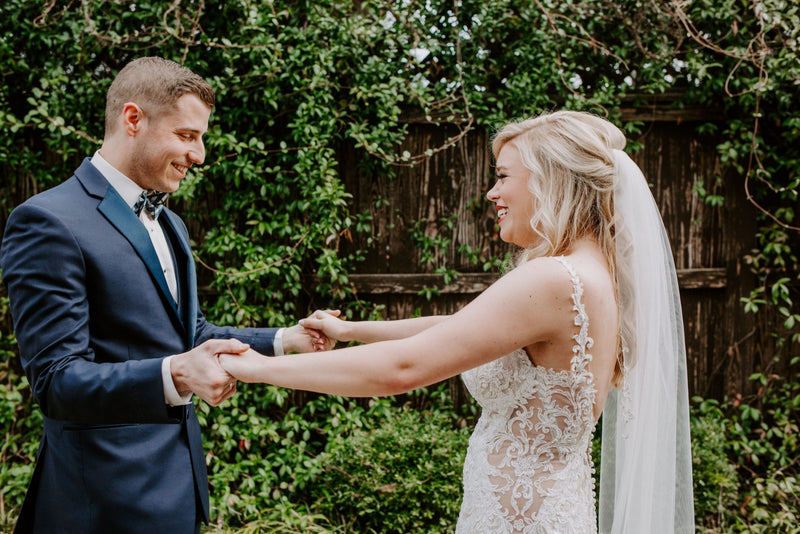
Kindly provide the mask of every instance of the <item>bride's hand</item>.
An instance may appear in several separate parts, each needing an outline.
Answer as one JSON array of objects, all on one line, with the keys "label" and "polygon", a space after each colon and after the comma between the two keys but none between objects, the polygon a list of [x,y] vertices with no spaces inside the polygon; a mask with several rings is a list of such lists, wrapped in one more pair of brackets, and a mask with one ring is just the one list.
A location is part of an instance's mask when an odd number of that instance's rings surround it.
[{"label": "bride's hand", "polygon": [[258,372],[264,362],[265,356],[251,349],[239,354],[221,353],[217,356],[221,366],[230,374],[238,380],[242,382],[263,382],[263,380],[259,379]]},{"label": "bride's hand", "polygon": [[338,318],[341,314],[340,310],[317,310],[307,318],[299,321],[300,325],[308,329],[317,331],[329,339],[341,341],[350,341],[353,339],[349,335],[349,325],[344,321]]}]

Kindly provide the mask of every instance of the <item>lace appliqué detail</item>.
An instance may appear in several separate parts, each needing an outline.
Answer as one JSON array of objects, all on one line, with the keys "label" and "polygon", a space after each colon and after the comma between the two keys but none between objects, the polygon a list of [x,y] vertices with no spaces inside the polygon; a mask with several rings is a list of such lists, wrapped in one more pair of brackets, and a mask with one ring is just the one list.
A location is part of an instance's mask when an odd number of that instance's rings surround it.
[{"label": "lace appliqu\u00e9 detail", "polygon": [[588,319],[582,301],[583,287],[572,266],[563,258],[556,258],[568,270],[573,283],[572,301],[577,332],[569,370],[557,370],[533,365],[524,350],[520,350],[461,374],[465,385],[482,407],[482,414],[471,437],[463,471],[464,497],[456,530],[457,534],[478,533],[577,534],[596,533],[595,492],[590,447],[595,425],[593,409],[596,389],[588,367],[592,357],[587,351],[594,343],[588,335]]}]

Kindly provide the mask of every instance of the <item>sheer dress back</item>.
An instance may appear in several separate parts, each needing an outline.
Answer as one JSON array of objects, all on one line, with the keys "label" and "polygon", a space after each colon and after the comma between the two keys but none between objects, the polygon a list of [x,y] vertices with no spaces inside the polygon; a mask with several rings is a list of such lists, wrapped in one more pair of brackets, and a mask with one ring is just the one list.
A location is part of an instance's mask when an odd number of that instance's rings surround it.
[{"label": "sheer dress back", "polygon": [[574,269],[566,259],[557,257],[569,273],[573,286],[572,298],[576,331],[570,370],[556,370],[532,364],[524,350],[519,349],[501,358],[463,373],[462,378],[466,386],[482,407],[482,413],[470,440],[463,472],[464,497],[456,530],[457,534],[543,533],[541,534],[597,533],[593,468],[590,452],[591,439],[595,427],[594,404],[596,389],[589,367],[592,357],[588,352],[594,342],[588,335],[589,321],[582,302],[583,287]]}]

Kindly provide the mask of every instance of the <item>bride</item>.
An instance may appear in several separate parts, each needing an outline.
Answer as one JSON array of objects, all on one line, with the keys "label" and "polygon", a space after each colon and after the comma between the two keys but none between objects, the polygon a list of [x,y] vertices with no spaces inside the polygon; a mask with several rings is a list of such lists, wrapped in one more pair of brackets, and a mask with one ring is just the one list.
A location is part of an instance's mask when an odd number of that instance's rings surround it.
[{"label": "bride", "polygon": [[[680,306],[672,256],[658,211],[641,171],[624,152],[625,135],[608,121],[584,112],[560,111],[504,126],[492,141],[498,179],[486,196],[496,207],[501,239],[521,247],[516,266],[455,315],[392,321],[356,322],[338,320],[336,313],[318,311],[300,323],[336,340],[366,343],[332,352],[268,358],[252,351],[239,355],[220,354],[220,364],[239,380],[347,396],[379,396],[403,393],[459,374],[483,410],[471,437],[463,471],[464,495],[456,532],[465,533],[629,533],[694,532],[685,358]],[[599,521],[590,451],[592,435],[603,413]]]}]

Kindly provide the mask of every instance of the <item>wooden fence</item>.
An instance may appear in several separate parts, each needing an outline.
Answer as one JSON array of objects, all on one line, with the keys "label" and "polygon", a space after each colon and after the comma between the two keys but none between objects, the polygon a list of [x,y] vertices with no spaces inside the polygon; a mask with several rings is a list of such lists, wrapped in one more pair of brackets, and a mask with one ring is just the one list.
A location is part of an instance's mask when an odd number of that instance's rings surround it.
[{"label": "wooden fence", "polygon": [[[696,133],[697,120],[714,120],[705,109],[672,110],[667,106],[648,109],[624,109],[623,120],[644,122],[643,134],[636,141],[643,145],[633,156],[650,182],[672,243],[681,290],[691,394],[715,398],[753,390],[748,377],[770,353],[761,345],[770,334],[757,326],[751,316],[745,314],[739,297],[747,296],[755,283],[742,259],[754,246],[755,211],[745,197],[742,177],[727,171],[716,186],[720,168],[713,137],[705,138]],[[395,179],[366,175],[344,155],[341,172],[348,191],[353,194],[354,211],[368,211],[374,219],[372,236],[356,236],[353,246],[369,250],[368,258],[351,278],[361,298],[385,305],[386,318],[402,318],[418,313],[452,313],[493,282],[498,274],[487,274],[459,248],[465,245],[486,255],[501,255],[508,249],[494,236],[496,215],[485,195],[493,181],[489,148],[490,132],[474,128],[460,142],[415,166],[399,168]],[[440,145],[458,132],[454,125],[443,126],[414,121],[404,149],[415,155]],[[711,207],[695,193],[701,183],[707,189],[717,188],[725,197],[722,207]],[[445,284],[445,275],[432,272],[440,265],[463,273],[455,280]],[[433,287],[439,292],[429,300],[423,293]],[[436,246],[436,238],[452,240],[445,246]],[[463,395],[457,378],[450,385]]]}]

